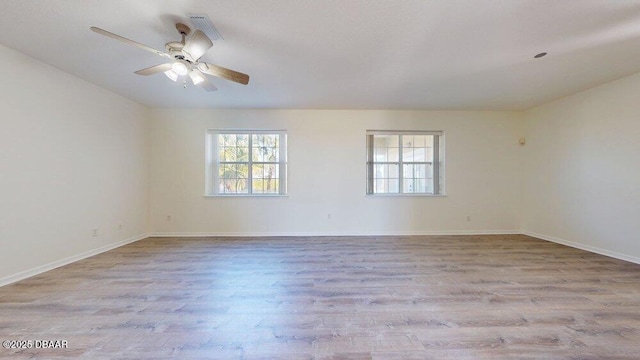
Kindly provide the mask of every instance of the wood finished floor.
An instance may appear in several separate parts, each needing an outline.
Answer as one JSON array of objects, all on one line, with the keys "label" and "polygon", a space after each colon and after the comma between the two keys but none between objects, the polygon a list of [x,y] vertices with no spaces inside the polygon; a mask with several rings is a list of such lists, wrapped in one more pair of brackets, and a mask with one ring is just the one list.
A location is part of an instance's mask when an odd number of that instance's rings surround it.
[{"label": "wood finished floor", "polygon": [[407,359],[640,359],[640,266],[521,235],[481,236],[243,238],[149,238],[8,286],[0,288],[0,340],[69,340],[67,350],[0,350],[0,358],[173,359]]}]

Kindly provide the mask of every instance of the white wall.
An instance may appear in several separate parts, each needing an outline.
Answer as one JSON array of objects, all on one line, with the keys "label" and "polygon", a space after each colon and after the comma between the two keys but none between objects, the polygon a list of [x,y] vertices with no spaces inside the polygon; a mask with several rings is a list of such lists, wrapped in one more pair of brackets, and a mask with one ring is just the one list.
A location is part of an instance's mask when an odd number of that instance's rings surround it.
[{"label": "white wall", "polygon": [[[521,147],[517,144],[522,131],[521,114],[504,112],[470,112],[339,110],[200,110],[154,109],[152,113],[151,132],[150,222],[152,230],[159,234],[285,235],[304,234],[395,234],[519,232],[521,219]],[[284,129],[288,131],[289,148],[288,197],[276,198],[203,197],[205,176],[205,131],[212,128]],[[446,134],[446,197],[396,197],[374,198],[365,196],[365,133],[367,129],[445,130]],[[468,214],[472,221],[465,221]]]},{"label": "white wall", "polygon": [[[472,233],[524,232],[534,236],[634,261],[640,263],[640,104],[640,73],[521,113],[515,112],[472,112],[355,110],[210,110],[150,109],[0,45],[0,79],[0,110],[0,285],[145,236],[149,232],[171,235],[314,235]],[[289,196],[279,198],[204,197],[204,142],[206,129],[287,129],[289,137]],[[365,131],[369,129],[444,130],[446,134],[446,197],[365,197]],[[516,139],[525,134],[528,145],[520,148]]]},{"label": "white wall", "polygon": [[[640,73],[521,113],[515,112],[340,110],[217,110],[149,109],[0,45],[0,77],[3,81],[0,94],[0,285],[145,236],[149,232],[168,235],[317,235],[471,233],[524,232],[534,236],[634,261],[640,262],[640,117]],[[289,144],[288,197],[204,197],[204,145],[206,129],[287,129]],[[365,197],[365,131],[369,129],[444,130],[446,134],[446,197]],[[519,147],[517,139],[524,134],[528,145]]]},{"label": "white wall", "polygon": [[640,74],[638,74],[579,93],[533,109],[526,113],[526,130],[527,144],[525,148],[524,169],[523,228],[529,234],[640,263]]},{"label": "white wall", "polygon": [[[148,198],[148,109],[131,101],[0,45],[0,78],[2,82],[0,89],[0,239],[0,284],[7,283],[83,256],[139,237],[147,232]],[[92,237],[92,230],[98,228],[98,237]]]}]

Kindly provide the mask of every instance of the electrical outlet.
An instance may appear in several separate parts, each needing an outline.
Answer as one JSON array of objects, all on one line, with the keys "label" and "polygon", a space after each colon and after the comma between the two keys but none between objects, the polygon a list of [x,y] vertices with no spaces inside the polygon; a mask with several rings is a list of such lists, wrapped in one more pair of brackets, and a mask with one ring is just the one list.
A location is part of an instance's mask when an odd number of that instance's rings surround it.
[{"label": "electrical outlet", "polygon": [[332,215],[330,214],[332,213],[328,213],[327,215],[327,219],[330,220],[331,220]]},{"label": "electrical outlet", "polygon": [[471,216],[467,216],[466,219],[467,222],[470,222],[471,220]]},{"label": "electrical outlet", "polygon": [[118,227],[118,231],[121,231],[123,228],[123,224],[119,224]]},{"label": "electrical outlet", "polygon": [[99,229],[93,229],[92,232],[93,237],[97,237],[99,233]]},{"label": "electrical outlet", "polygon": [[173,221],[172,220],[172,216],[171,215],[167,215],[166,217],[166,221],[169,222]]}]

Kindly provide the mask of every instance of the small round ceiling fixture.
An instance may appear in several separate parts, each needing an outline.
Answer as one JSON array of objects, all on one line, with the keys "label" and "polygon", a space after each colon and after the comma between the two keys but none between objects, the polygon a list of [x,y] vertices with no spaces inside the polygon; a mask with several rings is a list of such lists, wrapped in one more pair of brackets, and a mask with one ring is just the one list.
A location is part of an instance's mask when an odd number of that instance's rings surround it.
[{"label": "small round ceiling fixture", "polygon": [[538,54],[533,57],[537,59],[540,58],[541,58],[547,55],[547,52],[542,52]]}]

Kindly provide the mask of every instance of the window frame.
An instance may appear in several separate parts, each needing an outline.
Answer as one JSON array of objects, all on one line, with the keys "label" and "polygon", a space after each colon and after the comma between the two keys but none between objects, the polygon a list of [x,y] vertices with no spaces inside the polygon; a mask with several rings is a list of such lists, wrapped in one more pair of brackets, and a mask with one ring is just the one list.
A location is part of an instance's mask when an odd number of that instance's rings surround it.
[{"label": "window frame", "polygon": [[[366,196],[379,197],[404,197],[408,196],[429,197],[433,197],[446,196],[445,189],[445,180],[444,176],[445,162],[444,156],[445,150],[445,131],[421,130],[366,130]],[[403,192],[404,182],[404,173],[403,164],[431,164],[433,168],[433,193],[419,192]],[[404,154],[403,153],[402,135],[412,136],[419,135],[430,135],[434,136],[433,143],[433,157],[432,161],[419,162],[411,161],[407,162],[403,161]],[[376,164],[398,165],[398,192],[388,192],[376,193],[374,188],[375,176],[375,172],[374,168]],[[375,148],[373,140],[374,135],[398,135],[398,161],[376,162],[374,160]]]},{"label": "window frame", "polygon": [[[278,197],[287,196],[287,130],[241,129],[208,129],[206,133],[205,166],[206,166],[205,177],[205,196],[210,197],[233,197],[237,196],[244,197]],[[218,135],[225,134],[248,135],[249,141],[248,161],[223,162],[219,161],[219,150]],[[248,166],[247,183],[247,193],[223,193],[219,191],[220,180],[219,171],[221,164],[245,164]],[[277,164],[279,173],[278,182],[278,192],[274,193],[269,193],[253,192],[253,165],[259,165],[261,164]],[[273,162],[257,161],[253,161],[253,135],[258,135],[260,134],[279,135],[278,161]]]}]

